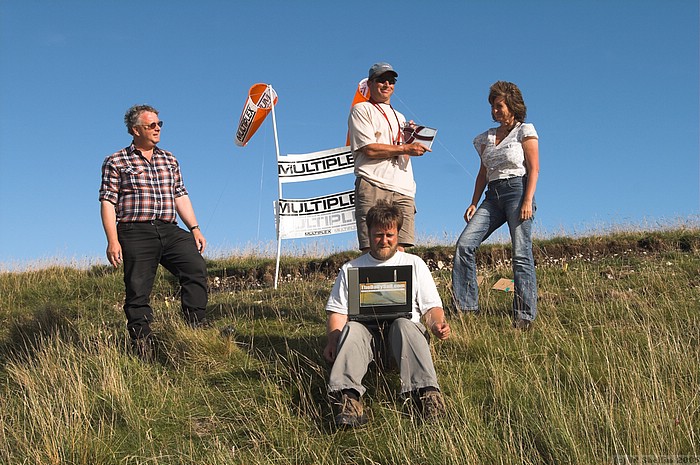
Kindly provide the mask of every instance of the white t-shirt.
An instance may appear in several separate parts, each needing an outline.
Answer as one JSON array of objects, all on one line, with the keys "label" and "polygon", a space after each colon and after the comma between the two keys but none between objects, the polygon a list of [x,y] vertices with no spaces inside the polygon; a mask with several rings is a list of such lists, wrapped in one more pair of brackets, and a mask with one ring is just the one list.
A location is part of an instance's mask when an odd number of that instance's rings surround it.
[{"label": "white t-shirt", "polygon": [[412,321],[418,323],[422,315],[432,308],[437,307],[442,308],[442,302],[430,271],[424,261],[419,256],[397,251],[393,257],[385,261],[378,260],[367,253],[343,265],[334,284],[326,306],[326,311],[344,314],[348,314],[348,302],[347,269],[352,267],[413,265],[412,308]]},{"label": "white t-shirt", "polygon": [[483,164],[487,170],[487,176],[488,182],[518,176],[523,176],[527,173],[524,164],[524,152],[522,146],[522,140],[527,137],[539,138],[533,124],[527,123],[519,123],[498,145],[495,144],[496,138],[496,128],[492,128],[480,134],[474,139],[473,144],[480,156]]},{"label": "white t-shirt", "polygon": [[348,121],[351,146],[355,162],[355,176],[363,178],[371,184],[375,186],[411,197],[415,197],[416,187],[413,174],[410,156],[398,156],[388,159],[371,159],[358,150],[367,145],[374,143],[393,145],[401,134],[402,128],[405,123],[405,118],[400,112],[396,111],[388,104],[379,103],[375,105],[369,102],[362,102],[353,106]]}]

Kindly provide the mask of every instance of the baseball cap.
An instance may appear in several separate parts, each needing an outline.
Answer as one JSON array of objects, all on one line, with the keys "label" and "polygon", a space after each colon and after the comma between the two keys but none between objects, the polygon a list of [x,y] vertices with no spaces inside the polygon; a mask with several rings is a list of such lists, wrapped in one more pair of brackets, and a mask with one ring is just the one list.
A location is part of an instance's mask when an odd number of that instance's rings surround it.
[{"label": "baseball cap", "polygon": [[368,79],[371,80],[385,73],[389,72],[393,73],[398,78],[398,74],[389,63],[384,62],[376,63],[370,67],[368,75]]}]

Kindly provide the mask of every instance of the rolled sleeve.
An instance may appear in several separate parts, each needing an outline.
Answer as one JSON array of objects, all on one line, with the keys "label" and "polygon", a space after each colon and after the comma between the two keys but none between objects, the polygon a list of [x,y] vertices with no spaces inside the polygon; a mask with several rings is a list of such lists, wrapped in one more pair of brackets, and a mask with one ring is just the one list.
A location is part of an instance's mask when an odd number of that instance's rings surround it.
[{"label": "rolled sleeve", "polygon": [[99,192],[99,202],[107,201],[115,205],[118,204],[120,180],[120,174],[118,169],[107,158],[102,166],[102,175],[101,184]]},{"label": "rolled sleeve", "polygon": [[173,174],[173,194],[174,198],[182,197],[183,196],[188,195],[188,192],[185,188],[181,173],[179,162],[175,161],[175,168]]}]

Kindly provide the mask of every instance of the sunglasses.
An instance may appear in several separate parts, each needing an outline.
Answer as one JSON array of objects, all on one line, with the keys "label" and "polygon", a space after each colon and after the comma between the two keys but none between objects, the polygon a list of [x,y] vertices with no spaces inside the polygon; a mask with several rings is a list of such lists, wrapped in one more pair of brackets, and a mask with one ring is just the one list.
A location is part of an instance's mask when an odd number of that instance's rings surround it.
[{"label": "sunglasses", "polygon": [[396,78],[394,77],[380,77],[374,79],[375,82],[380,83],[385,83],[385,82],[391,85],[394,85],[396,82]]},{"label": "sunglasses", "polygon": [[153,122],[149,124],[145,125],[144,124],[138,125],[152,130],[156,128],[156,126],[161,127],[161,129],[163,125],[163,121],[159,121],[157,122]]}]

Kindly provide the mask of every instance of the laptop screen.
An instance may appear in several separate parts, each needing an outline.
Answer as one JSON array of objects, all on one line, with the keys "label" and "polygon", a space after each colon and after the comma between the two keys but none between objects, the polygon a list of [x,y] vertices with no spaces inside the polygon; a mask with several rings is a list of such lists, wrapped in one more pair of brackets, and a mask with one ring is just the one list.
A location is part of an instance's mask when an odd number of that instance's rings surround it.
[{"label": "laptop screen", "polygon": [[391,320],[402,317],[412,318],[412,265],[402,265],[400,266],[361,267],[348,269],[348,316],[351,321],[380,321]]}]

